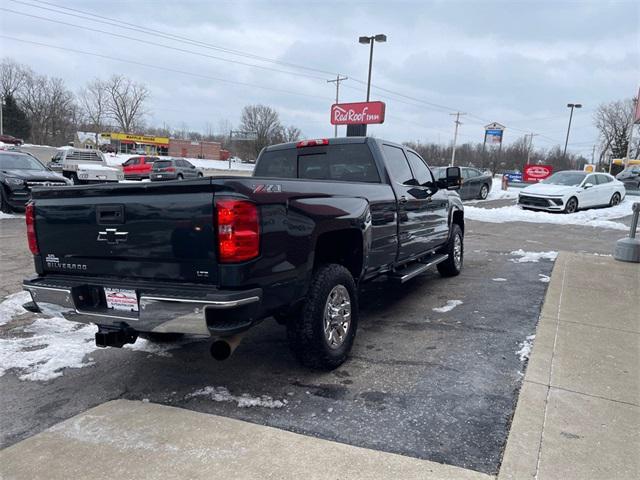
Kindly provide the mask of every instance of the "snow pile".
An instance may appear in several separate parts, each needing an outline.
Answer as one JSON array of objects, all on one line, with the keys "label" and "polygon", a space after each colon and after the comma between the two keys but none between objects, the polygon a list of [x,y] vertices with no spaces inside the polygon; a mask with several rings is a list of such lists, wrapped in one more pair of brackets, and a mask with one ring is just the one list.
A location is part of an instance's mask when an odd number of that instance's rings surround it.
[{"label": "snow pile", "polygon": [[443,313],[448,312],[452,310],[458,306],[463,304],[463,301],[459,300],[449,300],[445,305],[441,307],[433,308],[432,310],[436,312]]},{"label": "snow pile", "polygon": [[623,230],[628,230],[629,227],[620,222],[615,222],[610,220],[628,216],[632,214],[632,201],[626,199],[622,203],[613,207],[585,210],[570,214],[551,213],[547,212],[523,210],[516,205],[497,208],[485,208],[470,206],[465,207],[465,217],[469,219],[491,223],[523,222],[532,223],[543,223],[561,225],[574,225]]},{"label": "snow pile", "polygon": [[27,337],[0,338],[0,376],[4,375],[9,369],[17,368],[23,372],[17,377],[21,380],[44,381],[53,379],[63,375],[63,368],[81,368],[93,363],[85,360],[85,356],[97,349],[94,341],[95,327],[71,322],[59,317],[52,318],[38,318],[30,325],[24,328],[24,332],[31,335]]},{"label": "snow pile", "polygon": [[130,350],[144,352],[163,357],[170,357],[173,355],[168,351],[178,348],[183,344],[181,342],[161,343],[154,343],[139,337],[134,344],[127,344],[122,347]]},{"label": "snow pile", "polygon": [[259,397],[253,397],[246,393],[239,396],[232,395],[227,388],[223,387],[207,386],[188,395],[184,398],[188,399],[201,396],[208,397],[212,400],[218,402],[236,402],[239,408],[261,407],[268,408],[282,408],[288,403],[286,399],[282,400],[274,400],[272,397],[264,395]]},{"label": "snow pile", "polygon": [[2,219],[19,218],[20,218],[20,216],[12,214],[8,214],[3,212],[0,212],[0,220]]},{"label": "snow pile", "polygon": [[549,283],[550,281],[550,277],[546,275],[542,274],[539,274],[539,281],[543,283]]},{"label": "snow pile", "polygon": [[534,252],[526,251],[519,249],[520,250],[512,251],[510,254],[514,256],[518,256],[521,258],[515,259],[511,259],[512,262],[519,263],[536,263],[543,259],[554,261],[559,253],[555,251],[541,252]]},{"label": "snow pile", "polygon": [[497,278],[496,278],[491,279],[495,282],[505,282],[508,280],[505,278],[499,277]]},{"label": "snow pile", "polygon": [[0,325],[3,325],[7,323],[15,316],[21,315],[27,312],[22,306],[24,304],[32,300],[29,293],[25,291],[20,292],[9,295],[0,305]]},{"label": "snow pile", "polygon": [[529,358],[532,349],[533,343],[534,338],[535,340],[535,335],[531,335],[526,337],[525,341],[520,343],[520,349],[515,354],[520,357],[520,361],[524,361]]}]

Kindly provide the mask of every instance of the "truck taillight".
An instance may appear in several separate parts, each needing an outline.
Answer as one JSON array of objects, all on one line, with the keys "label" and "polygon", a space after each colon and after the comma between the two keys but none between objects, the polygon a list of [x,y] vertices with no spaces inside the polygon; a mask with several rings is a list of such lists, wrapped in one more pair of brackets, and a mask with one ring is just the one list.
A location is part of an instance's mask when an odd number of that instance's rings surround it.
[{"label": "truck taillight", "polygon": [[35,207],[33,203],[27,203],[26,208],[25,215],[27,232],[28,244],[30,250],[33,255],[37,255],[41,252],[39,252],[35,228]]},{"label": "truck taillight", "polygon": [[327,145],[329,144],[329,140],[325,138],[326,139],[301,140],[303,141],[301,141],[297,142],[296,146],[297,148],[301,148],[313,146],[318,146]]},{"label": "truck taillight", "polygon": [[258,207],[249,201],[229,199],[220,199],[216,201],[219,259],[220,263],[232,263],[246,261],[258,256],[260,239]]}]

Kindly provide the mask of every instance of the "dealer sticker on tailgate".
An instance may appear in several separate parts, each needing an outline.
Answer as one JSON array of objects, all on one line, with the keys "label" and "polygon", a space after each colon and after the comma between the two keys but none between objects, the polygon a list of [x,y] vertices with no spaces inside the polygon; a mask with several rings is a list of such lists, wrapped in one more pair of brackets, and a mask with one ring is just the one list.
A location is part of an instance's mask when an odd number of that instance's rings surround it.
[{"label": "dealer sticker on tailgate", "polygon": [[138,312],[138,302],[135,290],[108,288],[104,287],[104,291],[106,299],[107,307],[116,310],[131,312],[130,311]]}]

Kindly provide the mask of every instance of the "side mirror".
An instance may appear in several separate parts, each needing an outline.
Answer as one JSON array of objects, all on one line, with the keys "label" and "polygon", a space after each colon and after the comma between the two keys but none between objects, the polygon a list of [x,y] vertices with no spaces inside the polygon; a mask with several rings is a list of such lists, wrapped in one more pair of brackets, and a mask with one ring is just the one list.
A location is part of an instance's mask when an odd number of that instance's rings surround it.
[{"label": "side mirror", "polygon": [[446,171],[445,184],[447,190],[455,190],[459,189],[462,182],[461,171],[459,167],[447,167]]},{"label": "side mirror", "polygon": [[583,188],[586,189],[590,188],[594,186],[592,183],[587,183],[585,184],[584,184]]}]

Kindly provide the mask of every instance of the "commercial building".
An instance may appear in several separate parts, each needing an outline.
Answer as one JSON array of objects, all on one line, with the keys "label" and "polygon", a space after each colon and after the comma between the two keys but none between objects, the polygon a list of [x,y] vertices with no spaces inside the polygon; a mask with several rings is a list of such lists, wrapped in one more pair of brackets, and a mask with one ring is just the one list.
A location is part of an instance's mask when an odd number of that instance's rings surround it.
[{"label": "commercial building", "polygon": [[100,133],[100,135],[103,139],[107,139],[116,152],[123,153],[132,153],[152,155],[168,155],[170,139],[167,137],[159,137],[148,135],[143,135],[115,132]]},{"label": "commercial building", "polygon": [[173,157],[180,157],[195,158],[217,160],[221,160],[221,145],[219,142],[203,141],[197,141],[174,139],[173,138],[169,140],[169,147],[168,154]]}]

